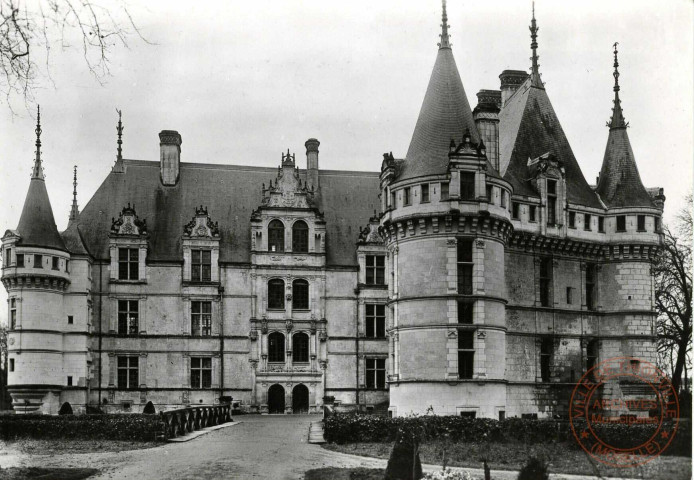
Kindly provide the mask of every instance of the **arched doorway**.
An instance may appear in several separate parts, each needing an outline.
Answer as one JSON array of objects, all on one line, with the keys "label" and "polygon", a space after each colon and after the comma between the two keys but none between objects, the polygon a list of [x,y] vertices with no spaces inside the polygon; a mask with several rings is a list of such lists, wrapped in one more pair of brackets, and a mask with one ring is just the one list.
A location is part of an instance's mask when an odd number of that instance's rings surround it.
[{"label": "arched doorway", "polygon": [[285,413],[285,391],[283,387],[278,384],[274,384],[269,388],[268,393],[268,409],[269,413]]},{"label": "arched doorway", "polygon": [[309,391],[307,387],[303,384],[299,384],[294,387],[292,393],[292,407],[293,413],[308,413],[309,407]]}]

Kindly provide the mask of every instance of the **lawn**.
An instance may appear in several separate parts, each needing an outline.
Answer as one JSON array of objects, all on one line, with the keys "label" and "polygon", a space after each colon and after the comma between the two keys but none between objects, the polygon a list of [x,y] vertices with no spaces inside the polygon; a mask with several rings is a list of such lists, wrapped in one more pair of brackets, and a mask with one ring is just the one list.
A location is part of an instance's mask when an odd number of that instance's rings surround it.
[{"label": "lawn", "polygon": [[162,442],[150,442],[119,440],[89,440],[67,439],[19,439],[14,441],[6,441],[0,440],[0,451],[7,452],[14,452],[35,455],[107,452],[117,452],[131,450],[150,448],[162,445]]},{"label": "lawn", "polygon": [[[519,470],[531,455],[540,456],[550,461],[550,472],[555,473],[598,475],[616,477],[627,477],[657,480],[690,480],[692,471],[690,457],[663,456],[645,465],[629,469],[608,467],[587,457],[585,453],[574,445],[563,443],[531,445],[508,443],[446,443],[438,441],[431,441],[422,445],[420,456],[422,463],[433,464],[442,464],[445,449],[449,466],[482,468],[482,459],[486,458],[492,470]],[[334,451],[377,458],[388,459],[393,445],[389,443],[360,442],[340,445],[334,444],[325,444],[324,448]],[[331,477],[312,477],[316,479]]]},{"label": "lawn", "polygon": [[50,468],[28,467],[23,467],[3,469],[0,466],[0,480],[80,480],[85,479],[97,473],[99,470],[87,468]]}]

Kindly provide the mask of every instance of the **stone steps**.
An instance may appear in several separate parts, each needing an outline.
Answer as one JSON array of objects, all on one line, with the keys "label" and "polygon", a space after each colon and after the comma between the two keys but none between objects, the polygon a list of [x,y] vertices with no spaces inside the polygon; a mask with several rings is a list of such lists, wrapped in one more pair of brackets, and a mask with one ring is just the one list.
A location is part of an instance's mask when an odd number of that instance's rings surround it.
[{"label": "stone steps", "polygon": [[323,424],[322,420],[320,421],[311,422],[309,429],[308,443],[317,444],[321,444],[326,443],[324,436]]}]

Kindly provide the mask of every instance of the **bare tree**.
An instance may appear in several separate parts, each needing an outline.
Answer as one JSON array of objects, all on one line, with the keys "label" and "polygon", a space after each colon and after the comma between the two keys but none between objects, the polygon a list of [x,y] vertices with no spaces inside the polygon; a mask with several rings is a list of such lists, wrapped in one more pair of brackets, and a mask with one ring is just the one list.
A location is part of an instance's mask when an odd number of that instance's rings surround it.
[{"label": "bare tree", "polygon": [[34,90],[45,81],[53,82],[50,73],[51,55],[54,48],[61,50],[75,48],[81,51],[87,68],[98,82],[102,83],[110,74],[109,55],[113,48],[119,46],[128,47],[127,41],[133,34],[144,41],[123,0],[112,0],[104,5],[99,5],[97,0],[0,0],[0,93],[4,94],[7,105],[12,108],[11,102],[14,97],[20,97],[26,104],[34,101]]},{"label": "bare tree", "polygon": [[[688,369],[692,344],[692,214],[691,206],[693,197],[689,195],[687,199],[688,208],[683,209],[676,217],[674,231],[666,226],[663,230],[664,238],[663,247],[655,265],[655,286],[656,310],[658,314],[657,326],[658,340],[658,353],[669,364],[673,386],[679,393],[681,385],[687,390]],[[683,386],[683,376],[685,381]]]}]

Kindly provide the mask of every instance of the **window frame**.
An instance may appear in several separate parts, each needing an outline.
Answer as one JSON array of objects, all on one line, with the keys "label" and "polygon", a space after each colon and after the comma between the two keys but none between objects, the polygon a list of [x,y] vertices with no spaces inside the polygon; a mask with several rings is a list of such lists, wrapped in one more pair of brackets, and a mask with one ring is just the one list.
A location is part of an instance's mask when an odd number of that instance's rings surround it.
[{"label": "window frame", "polygon": [[404,206],[408,206],[412,205],[411,187],[404,187],[403,190],[403,204]]},{"label": "window frame", "polygon": [[474,325],[474,302],[464,301],[457,301],[457,316],[458,324],[463,325]]},{"label": "window frame", "polygon": [[553,302],[552,299],[552,291],[551,291],[553,275],[553,259],[550,257],[541,257],[539,269],[540,297],[540,305],[543,307],[551,307]]},{"label": "window frame", "polygon": [[520,218],[520,204],[517,202],[511,202],[512,218],[512,219],[517,220],[521,219]]},{"label": "window frame", "polygon": [[553,226],[557,225],[557,180],[551,179],[546,179],[547,189],[547,226]]},{"label": "window frame", "polygon": [[10,330],[16,330],[17,310],[17,304],[16,297],[9,298],[9,326]]},{"label": "window frame", "polygon": [[386,390],[386,359],[384,358],[371,357],[365,359],[365,385],[366,389],[377,390]]},{"label": "window frame", "polygon": [[568,223],[568,227],[571,228],[576,228],[575,222],[576,216],[576,212],[572,211],[569,211],[568,214],[569,214]]},{"label": "window frame", "polygon": [[440,182],[440,200],[442,201],[451,199],[450,198],[450,182]]},{"label": "window frame", "polygon": [[646,215],[637,215],[637,232],[646,232]]},{"label": "window frame", "polygon": [[604,222],[605,217],[603,216],[598,216],[598,233],[605,233]]},{"label": "window frame", "polygon": [[[292,337],[292,362],[297,363],[304,364],[309,363],[310,359],[310,339],[309,335],[304,332],[296,332]],[[303,339],[299,342],[296,342],[299,338]],[[305,344],[301,345],[303,341]]]},{"label": "window frame", "polygon": [[586,263],[586,269],[584,283],[586,298],[586,309],[592,311],[596,310],[596,300],[595,296],[597,289],[597,268],[596,264],[592,263]]},{"label": "window frame", "polygon": [[617,233],[621,233],[626,232],[626,215],[618,215],[614,218],[616,218],[615,230]]},{"label": "window frame", "polygon": [[309,253],[309,228],[307,223],[303,220],[296,220],[292,225],[292,253]]},{"label": "window frame", "polygon": [[[365,285],[372,285],[381,286],[386,285],[385,275],[386,255],[376,254],[367,254],[365,257]],[[378,264],[382,263],[382,265]]]},{"label": "window frame", "polygon": [[458,330],[458,343],[457,347],[458,355],[458,379],[473,379],[474,375],[474,358],[475,354],[474,341],[475,330]]},{"label": "window frame", "polygon": [[33,268],[38,269],[43,269],[43,255],[41,254],[33,254],[33,262],[34,260]]},{"label": "window frame", "polygon": [[139,248],[125,247],[118,247],[118,280],[135,281],[139,281]]},{"label": "window frame", "polygon": [[267,310],[286,310],[285,293],[286,284],[283,279],[277,278],[268,279],[267,286]]},{"label": "window frame", "polygon": [[429,203],[430,201],[430,187],[428,183],[424,183],[420,185],[421,196],[420,203]]},{"label": "window frame", "polygon": [[475,200],[475,172],[461,171],[459,172],[460,188],[460,201],[470,201]]},{"label": "window frame", "polygon": [[[310,284],[307,280],[303,279],[296,279],[292,281],[292,310],[310,310]],[[305,286],[305,291],[301,291]],[[302,293],[301,298],[299,293]],[[299,302],[300,299],[303,302]]]},{"label": "window frame", "polygon": [[22,253],[16,253],[15,258],[15,266],[18,268],[24,268],[25,266],[25,255]]},{"label": "window frame", "polygon": [[[118,335],[129,336],[135,336],[139,335],[139,300],[135,299],[117,299],[117,313],[118,327],[117,331]],[[132,316],[135,312],[134,325]],[[133,304],[135,307],[134,311],[132,308]]]},{"label": "window frame", "polygon": [[208,389],[212,388],[212,357],[201,357],[197,356],[195,357],[190,357],[190,385],[192,389]]},{"label": "window frame", "polygon": [[587,213],[584,213],[584,231],[592,231],[592,223],[591,225],[592,219],[592,215]]},{"label": "window frame", "polygon": [[4,267],[10,267],[12,264],[11,260],[12,256],[12,249],[10,248],[6,248],[5,251],[5,262]]},{"label": "window frame", "polygon": [[[131,390],[138,389],[140,384],[139,375],[139,357],[132,355],[123,355],[121,356],[117,356],[117,369],[117,386],[118,390]],[[125,372],[125,376],[123,378],[121,372]],[[125,380],[124,384],[120,381],[123,379]],[[124,366],[120,364],[124,362]]]},{"label": "window frame", "polygon": [[[268,224],[267,231],[268,229],[268,252],[275,253],[284,253],[285,249],[285,227],[283,222],[278,219],[273,219]],[[273,250],[273,246],[278,248]]]},{"label": "window frame", "polygon": [[212,249],[196,248],[191,250],[191,282],[212,282]]},{"label": "window frame", "polygon": [[268,363],[285,363],[286,359],[286,336],[281,332],[275,331],[268,334]]},{"label": "window frame", "polygon": [[61,270],[60,269],[60,258],[56,256],[52,256],[51,259],[51,269],[57,271]]},{"label": "window frame", "polygon": [[212,302],[208,300],[191,300],[191,336],[197,336],[208,337],[212,335]]},{"label": "window frame", "polygon": [[529,214],[528,212],[529,218],[529,222],[533,223],[537,223],[537,206],[535,205],[529,205]]},{"label": "window frame", "polygon": [[547,336],[541,338],[540,353],[540,378],[543,383],[547,383],[551,381],[551,372],[552,360],[554,353],[554,342],[552,338]]},{"label": "window frame", "polygon": [[[457,293],[460,295],[473,295],[474,262],[473,241],[465,239],[458,239],[456,246],[457,283]],[[469,252],[462,250],[469,250]]]},{"label": "window frame", "polygon": [[386,338],[386,308],[385,304],[373,303],[365,303],[365,336],[368,338]]}]

